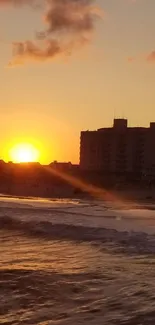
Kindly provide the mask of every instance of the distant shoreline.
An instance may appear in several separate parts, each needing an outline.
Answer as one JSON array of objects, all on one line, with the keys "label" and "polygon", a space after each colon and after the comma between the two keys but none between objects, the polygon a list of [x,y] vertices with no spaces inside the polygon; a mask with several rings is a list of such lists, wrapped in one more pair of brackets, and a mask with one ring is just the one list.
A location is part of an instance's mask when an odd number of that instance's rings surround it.
[{"label": "distant shoreline", "polygon": [[122,189],[120,190],[108,190],[107,192],[113,194],[114,199],[113,200],[105,197],[104,199],[99,198],[95,197],[92,197],[86,193],[82,193],[81,195],[72,194],[72,195],[69,193],[64,196],[65,195],[50,195],[52,196],[44,195],[39,196],[35,195],[27,195],[17,194],[0,193],[0,198],[6,198],[24,200],[40,200],[55,201],[59,200],[60,201],[71,200],[75,201],[80,200],[95,201],[99,201],[108,202],[112,201],[117,204],[117,198],[119,199],[120,203],[120,204],[124,202],[131,204],[143,206],[144,208],[148,208],[154,210],[155,208],[155,207],[149,207],[150,204],[155,206],[155,190],[138,189],[128,190]]}]

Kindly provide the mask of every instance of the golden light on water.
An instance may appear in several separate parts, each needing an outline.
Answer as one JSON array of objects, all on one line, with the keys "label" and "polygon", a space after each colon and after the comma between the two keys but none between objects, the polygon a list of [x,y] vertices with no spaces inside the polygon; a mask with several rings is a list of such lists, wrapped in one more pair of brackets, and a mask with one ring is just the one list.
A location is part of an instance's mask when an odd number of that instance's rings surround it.
[{"label": "golden light on water", "polygon": [[40,160],[40,153],[38,149],[33,145],[28,143],[22,143],[14,146],[10,151],[10,157],[13,162],[17,163],[32,162],[36,162]]}]

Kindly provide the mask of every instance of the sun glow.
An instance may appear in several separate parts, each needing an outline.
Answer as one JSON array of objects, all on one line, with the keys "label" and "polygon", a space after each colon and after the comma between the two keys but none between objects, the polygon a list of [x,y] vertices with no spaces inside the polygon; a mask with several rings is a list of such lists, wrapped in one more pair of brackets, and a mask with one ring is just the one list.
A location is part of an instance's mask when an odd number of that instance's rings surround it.
[{"label": "sun glow", "polygon": [[10,154],[11,160],[16,163],[36,162],[39,161],[40,153],[38,149],[36,148],[31,144],[30,144],[25,143],[16,145],[11,149]]}]

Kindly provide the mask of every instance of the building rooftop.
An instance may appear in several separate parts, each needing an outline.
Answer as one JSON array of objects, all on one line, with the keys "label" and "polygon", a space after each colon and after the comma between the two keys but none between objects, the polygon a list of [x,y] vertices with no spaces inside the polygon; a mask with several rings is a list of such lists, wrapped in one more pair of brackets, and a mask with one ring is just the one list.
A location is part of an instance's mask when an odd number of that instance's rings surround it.
[{"label": "building rooftop", "polygon": [[102,132],[108,130],[106,131],[114,129],[119,130],[123,130],[127,129],[134,130],[132,129],[137,130],[138,130],[142,129],[140,130],[150,129],[150,128],[155,130],[155,122],[150,122],[150,126],[146,127],[147,126],[128,126],[128,120],[126,119],[114,119],[113,124],[111,127],[106,127],[100,128],[96,130],[91,130],[81,131],[84,132]]}]

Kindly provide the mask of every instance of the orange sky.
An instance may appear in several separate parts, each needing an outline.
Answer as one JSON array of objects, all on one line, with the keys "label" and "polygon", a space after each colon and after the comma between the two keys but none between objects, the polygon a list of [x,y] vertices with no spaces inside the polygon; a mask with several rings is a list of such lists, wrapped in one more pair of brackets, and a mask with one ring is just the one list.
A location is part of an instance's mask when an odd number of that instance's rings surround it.
[{"label": "orange sky", "polygon": [[[113,116],[129,118],[129,124],[136,125],[148,125],[150,121],[155,121],[155,93],[154,89],[155,81],[155,73],[154,52],[155,48],[154,39],[155,19],[154,21],[155,0],[139,0],[135,1],[125,0],[99,0],[95,3],[101,8],[104,14],[102,19],[98,18],[93,27],[93,31],[82,34],[92,39],[87,45],[81,46],[81,34],[77,33],[77,26],[74,25],[73,36],[76,32],[77,43],[73,50],[69,47],[68,52],[55,58],[40,60],[29,57],[24,57],[22,66],[7,67],[12,57],[12,42],[24,42],[28,39],[34,41],[36,31],[45,31],[45,26],[43,22],[41,9],[36,10],[28,5],[16,8],[11,5],[5,5],[6,0],[2,0],[3,4],[0,8],[0,22],[1,26],[0,43],[1,56],[0,61],[1,86],[0,105],[0,134],[1,138],[0,145],[0,155],[2,159],[10,160],[9,152],[11,147],[16,143],[28,141],[38,147],[41,153],[41,163],[47,163],[53,160],[78,162],[79,156],[79,141],[80,131],[84,129],[94,129],[112,124]],[[78,10],[87,10],[82,8]]]}]

